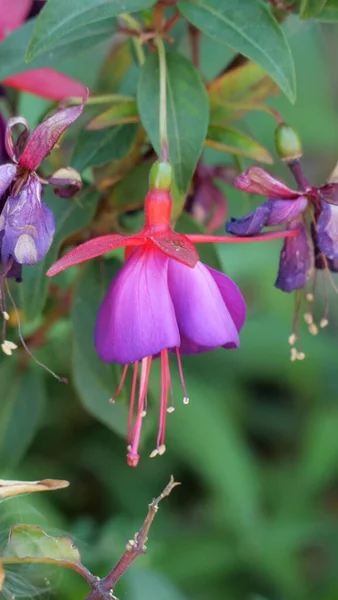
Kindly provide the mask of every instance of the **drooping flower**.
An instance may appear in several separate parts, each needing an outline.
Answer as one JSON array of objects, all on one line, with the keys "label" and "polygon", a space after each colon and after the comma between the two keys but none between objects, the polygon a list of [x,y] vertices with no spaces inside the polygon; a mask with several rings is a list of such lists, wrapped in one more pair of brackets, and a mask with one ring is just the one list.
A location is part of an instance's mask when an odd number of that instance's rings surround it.
[{"label": "drooping flower", "polygon": [[[286,238],[281,252],[279,270],[275,285],[284,292],[304,291],[316,269],[325,269],[336,272],[338,267],[338,185],[333,174],[323,186],[313,187],[304,179],[298,159],[289,163],[290,168],[296,170],[304,184],[297,191],[291,189],[278,179],[272,176],[260,167],[253,166],[233,180],[236,188],[247,192],[268,196],[268,200],[251,213],[239,219],[233,219],[225,225],[227,232],[240,236],[258,235],[265,226],[286,225],[287,230],[299,231],[295,238]],[[316,334],[318,330],[313,321],[311,311],[308,307],[304,316],[311,333]],[[328,308],[327,306],[321,324],[322,328],[327,325]],[[305,295],[308,302],[313,300],[313,290]],[[298,307],[295,318],[295,329],[298,330]],[[298,331],[293,330],[291,341],[298,337]],[[302,351],[299,356],[304,357]],[[301,300],[296,305],[300,306]]]},{"label": "drooping flower", "polygon": [[[62,73],[51,68],[43,68],[39,69],[31,69],[21,73],[15,74],[5,79],[2,83],[7,86],[24,91],[28,92],[46,99],[57,101],[73,96],[78,97],[84,97],[86,90],[84,84]],[[33,0],[0,0],[0,42],[4,40],[7,35],[22,25],[28,16],[33,5]]]},{"label": "drooping flower", "polygon": [[[253,212],[239,219],[232,219],[226,226],[226,230],[230,233],[241,236],[257,235],[266,226],[272,226],[286,224],[289,229],[299,229],[300,235],[292,241],[285,240],[282,256],[288,255],[289,273],[284,277],[277,279],[276,286],[287,292],[305,288],[307,283],[313,272],[314,260],[314,234],[316,238],[316,243],[325,263],[325,258],[331,260],[338,258],[338,205],[338,184],[332,183],[327,183],[317,188],[309,186],[302,190],[296,191],[289,188],[282,182],[272,176],[260,167],[252,166],[234,180],[234,185],[239,189],[256,194],[268,196],[269,200],[260,206]],[[307,216],[313,225],[312,229],[307,224]],[[294,252],[289,251],[294,244]],[[292,256],[298,266],[292,262]]]},{"label": "drooping flower", "polygon": [[[51,276],[67,268],[122,246],[126,247],[126,262],[112,283],[100,309],[96,324],[95,346],[102,361],[119,363],[125,365],[115,398],[122,388],[129,366],[133,365],[133,372],[128,429],[128,465],[137,466],[139,459],[138,449],[143,419],[145,415],[148,384],[153,358],[161,357],[161,394],[159,427],[156,446],[151,456],[162,454],[165,449],[165,425],[167,412],[172,412],[173,406],[168,406],[168,399],[171,389],[171,381],[168,352],[176,353],[185,404],[189,401],[184,381],[180,355],[208,351],[219,347],[234,348],[239,346],[239,332],[245,320],[245,303],[236,285],[227,276],[199,262],[194,243],[213,241],[237,241],[236,238],[196,235],[184,235],[174,232],[170,225],[172,201],[170,191],[172,177],[170,163],[163,162],[153,165],[150,178],[150,190],[145,201],[145,227],[134,235],[108,235],[93,239],[72,250],[53,265],[47,274]],[[140,376],[138,394],[136,398],[138,372]],[[280,237],[281,233],[275,233],[272,237]]]},{"label": "drooping flower", "polygon": [[[81,185],[80,175],[71,168],[61,169],[48,178],[41,178],[36,171],[42,161],[50,152],[66,129],[82,114],[85,98],[81,106],[71,107],[58,111],[39,125],[30,136],[27,122],[19,117],[10,119],[7,125],[5,137],[6,150],[13,163],[0,166],[0,257],[1,261],[0,282],[0,308],[5,318],[7,314],[4,287],[5,278],[14,277],[17,281],[21,281],[22,264],[32,265],[42,260],[48,251],[53,239],[55,227],[53,214],[49,207],[42,202],[42,185],[48,183],[65,186],[65,190],[57,187],[54,191],[62,196],[70,197],[80,189]],[[12,136],[12,128],[18,125],[24,126],[24,130],[15,143]]]}]

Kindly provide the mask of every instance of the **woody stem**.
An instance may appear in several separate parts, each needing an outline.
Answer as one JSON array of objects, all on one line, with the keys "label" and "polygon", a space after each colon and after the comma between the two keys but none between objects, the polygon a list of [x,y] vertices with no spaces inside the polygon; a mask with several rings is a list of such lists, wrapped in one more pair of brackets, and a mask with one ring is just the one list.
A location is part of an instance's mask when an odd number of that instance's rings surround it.
[{"label": "woody stem", "polygon": [[160,83],[159,114],[159,126],[161,150],[161,161],[167,162],[169,158],[168,151],[167,118],[166,86],[166,58],[163,40],[157,38],[155,41],[158,51],[159,59]]}]

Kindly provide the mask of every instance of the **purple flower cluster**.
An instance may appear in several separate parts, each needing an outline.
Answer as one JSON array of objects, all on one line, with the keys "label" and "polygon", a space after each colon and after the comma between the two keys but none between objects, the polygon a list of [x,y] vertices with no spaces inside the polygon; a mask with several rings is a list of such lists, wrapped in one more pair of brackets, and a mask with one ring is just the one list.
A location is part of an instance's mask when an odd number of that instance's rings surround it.
[{"label": "purple flower cluster", "polygon": [[266,226],[272,226],[286,224],[287,229],[299,231],[296,237],[285,238],[280,260],[278,275],[275,286],[286,292],[291,292],[297,289],[304,289],[315,269],[322,269],[326,267],[332,271],[338,272],[338,184],[331,182],[317,188],[307,185],[300,191],[291,190],[283,182],[272,176],[260,167],[253,166],[235,179],[234,184],[238,189],[255,194],[268,196],[269,200],[261,205],[254,211],[240,219],[232,219],[226,226],[227,231],[238,236],[250,236],[257,235]]}]

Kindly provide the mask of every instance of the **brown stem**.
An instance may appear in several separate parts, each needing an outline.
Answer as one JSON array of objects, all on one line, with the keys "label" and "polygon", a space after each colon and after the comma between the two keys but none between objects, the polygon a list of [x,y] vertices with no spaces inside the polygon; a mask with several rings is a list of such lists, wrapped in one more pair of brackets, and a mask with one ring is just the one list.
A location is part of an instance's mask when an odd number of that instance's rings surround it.
[{"label": "brown stem", "polygon": [[200,31],[195,27],[189,23],[188,26],[188,31],[190,40],[193,66],[194,65],[197,69],[199,67],[200,53]]},{"label": "brown stem", "polygon": [[166,22],[163,28],[163,32],[167,33],[168,32],[169,32],[180,19],[181,17],[180,13],[177,12]]},{"label": "brown stem", "polygon": [[159,496],[151,502],[146,518],[139,532],[135,535],[134,539],[128,541],[125,552],[113,569],[103,580],[95,581],[92,585],[92,590],[87,596],[85,600],[111,600],[115,598],[113,595],[113,588],[118,580],[130,566],[135,559],[146,551],[146,543],[148,538],[148,534],[151,526],[159,507],[158,503],[170,494],[174,487],[181,484],[175,482],[172,475],[170,481]]}]

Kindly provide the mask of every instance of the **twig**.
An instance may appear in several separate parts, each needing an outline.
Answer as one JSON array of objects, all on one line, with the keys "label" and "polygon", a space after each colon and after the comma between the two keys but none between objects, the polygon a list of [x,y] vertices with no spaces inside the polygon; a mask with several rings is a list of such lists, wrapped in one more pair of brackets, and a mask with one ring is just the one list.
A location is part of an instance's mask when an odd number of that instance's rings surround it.
[{"label": "twig", "polygon": [[169,482],[160,495],[150,503],[148,513],[142,526],[138,533],[136,533],[134,539],[128,541],[125,552],[113,569],[106,577],[93,583],[91,592],[88,595],[85,600],[110,600],[114,599],[113,590],[116,583],[137,557],[146,552],[146,545],[150,528],[157,512],[159,507],[159,502],[168,496],[175,487],[181,483],[175,482],[172,475]]}]

